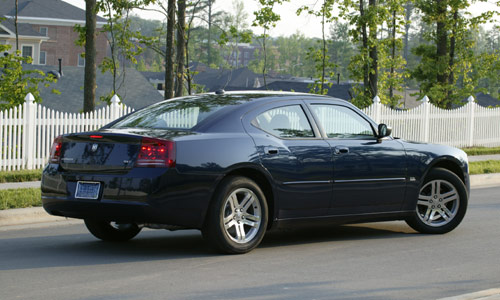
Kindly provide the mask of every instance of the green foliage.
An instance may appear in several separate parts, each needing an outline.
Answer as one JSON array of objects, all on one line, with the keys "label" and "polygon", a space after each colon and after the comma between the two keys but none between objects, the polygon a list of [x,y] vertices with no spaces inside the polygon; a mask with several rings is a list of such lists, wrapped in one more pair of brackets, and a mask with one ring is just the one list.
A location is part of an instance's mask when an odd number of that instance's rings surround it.
[{"label": "green foliage", "polygon": [[[0,57],[0,109],[4,109],[16,106],[20,104],[24,103],[24,99],[28,93],[33,94],[36,102],[41,102],[40,92],[38,88],[40,83],[44,85],[56,82],[56,80],[52,75],[47,75],[43,72],[38,70],[27,70],[23,69],[23,64],[31,64],[32,60],[31,57],[21,57],[19,50],[15,53],[10,53],[6,56],[2,55]],[[6,53],[11,49],[11,45],[0,44],[0,53]]]},{"label": "green foliage", "polygon": [[23,188],[21,189],[14,189],[0,190],[0,210],[12,209],[17,208],[23,208],[37,206],[41,206],[41,192],[40,188]]},{"label": "green foliage", "polygon": [[37,181],[41,180],[41,175],[42,171],[43,170],[40,169],[36,170],[27,170],[5,171],[0,171],[0,183],[11,182],[18,182]]},{"label": "green foliage", "polygon": [[476,38],[479,25],[487,22],[493,18],[493,12],[486,12],[476,17],[472,17],[468,10],[471,4],[469,0],[441,0],[441,7],[424,0],[416,0],[415,4],[424,13],[422,21],[433,28],[425,34],[424,38],[430,44],[422,44],[413,49],[413,52],[421,58],[420,64],[412,71],[412,75],[420,84],[420,97],[427,95],[432,103],[443,108],[449,108],[460,102],[466,97],[484,89],[479,88],[479,80],[499,70],[497,62],[499,58],[498,53],[473,53],[477,43]]},{"label": "green foliage", "polygon": [[473,175],[476,174],[500,173],[500,161],[498,160],[489,160],[487,161],[470,162],[469,167],[469,174]]},{"label": "green foliage", "polygon": [[500,147],[471,147],[469,148],[462,148],[463,151],[467,153],[467,155],[471,156],[476,155],[483,155],[496,154],[500,154]]}]

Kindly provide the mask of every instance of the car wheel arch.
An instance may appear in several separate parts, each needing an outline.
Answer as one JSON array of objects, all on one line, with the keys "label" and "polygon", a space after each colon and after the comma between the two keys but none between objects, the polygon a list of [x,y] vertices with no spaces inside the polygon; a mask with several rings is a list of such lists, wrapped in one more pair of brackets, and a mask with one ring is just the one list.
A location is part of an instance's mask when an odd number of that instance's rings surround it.
[{"label": "car wheel arch", "polygon": [[276,199],[274,190],[270,179],[270,175],[266,175],[265,171],[253,166],[244,165],[233,168],[222,176],[217,182],[213,193],[210,201],[212,202],[220,186],[222,181],[227,178],[233,176],[238,176],[245,177],[257,183],[261,189],[265,196],[268,207],[269,216],[268,217],[268,229],[271,228],[274,222],[275,216],[277,216],[276,211],[275,199]]},{"label": "car wheel arch", "polygon": [[[442,168],[448,170],[452,172],[460,178],[464,184],[466,184],[465,177],[465,175],[460,165],[459,161],[452,157],[439,157],[432,161],[432,162],[427,168],[427,169],[421,178],[425,179],[429,172],[433,169],[438,168]],[[422,185],[423,180],[422,179],[421,183]]]}]

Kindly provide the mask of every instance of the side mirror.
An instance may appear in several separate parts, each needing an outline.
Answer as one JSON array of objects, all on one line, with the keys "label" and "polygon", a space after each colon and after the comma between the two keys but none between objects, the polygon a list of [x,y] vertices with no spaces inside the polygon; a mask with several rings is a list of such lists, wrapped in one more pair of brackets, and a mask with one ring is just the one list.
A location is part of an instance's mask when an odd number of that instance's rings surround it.
[{"label": "side mirror", "polygon": [[377,136],[379,139],[387,136],[390,136],[393,129],[385,124],[379,124],[378,127],[378,136]]}]

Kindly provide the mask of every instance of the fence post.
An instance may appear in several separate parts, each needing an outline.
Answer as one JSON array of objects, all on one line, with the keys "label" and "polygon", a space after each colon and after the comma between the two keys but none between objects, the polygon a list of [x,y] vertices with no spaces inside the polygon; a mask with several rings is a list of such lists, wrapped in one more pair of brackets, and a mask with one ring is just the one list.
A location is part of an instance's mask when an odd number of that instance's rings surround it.
[{"label": "fence post", "polygon": [[373,98],[374,108],[374,117],[375,121],[377,124],[380,123],[381,115],[381,101],[378,95]]},{"label": "fence post", "polygon": [[430,104],[429,99],[426,95],[422,98],[421,102],[422,100],[424,107],[424,131],[423,129],[424,135],[423,142],[429,142],[430,126]]},{"label": "fence post", "polygon": [[475,107],[475,100],[473,96],[469,96],[467,100],[468,101],[469,109],[469,127],[470,125],[469,131],[468,142],[468,146],[471,147],[473,146],[474,130]]},{"label": "fence post", "polygon": [[35,136],[35,127],[36,123],[35,114],[36,104],[34,103],[35,97],[30,93],[28,93],[25,98],[24,108],[23,134],[24,135],[23,142],[23,146],[26,150],[22,152],[26,155],[24,156],[23,161],[27,169],[33,169],[34,165],[35,155],[35,143],[36,145]]},{"label": "fence post", "polygon": [[111,98],[111,121],[117,120],[116,119],[119,117],[120,99],[116,94]]}]

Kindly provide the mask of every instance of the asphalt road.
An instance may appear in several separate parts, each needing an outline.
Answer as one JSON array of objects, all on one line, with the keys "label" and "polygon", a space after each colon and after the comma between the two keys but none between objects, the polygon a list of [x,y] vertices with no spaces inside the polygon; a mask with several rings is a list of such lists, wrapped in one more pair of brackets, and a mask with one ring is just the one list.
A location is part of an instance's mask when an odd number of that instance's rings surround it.
[{"label": "asphalt road", "polygon": [[438,236],[417,234],[402,222],[390,222],[331,227],[287,230],[268,234],[259,248],[246,255],[228,256],[215,254],[207,247],[198,231],[169,232],[162,230],[145,230],[131,242],[120,244],[110,244],[98,241],[87,232],[83,224],[72,224],[0,231],[0,299],[214,299],[434,299],[500,287],[500,186],[499,188],[473,189],[469,209],[463,223],[454,232]]}]

